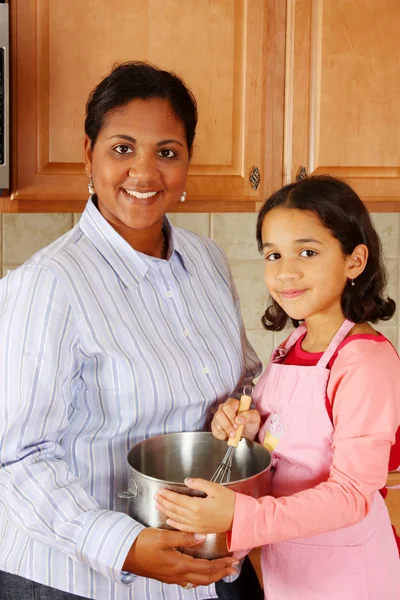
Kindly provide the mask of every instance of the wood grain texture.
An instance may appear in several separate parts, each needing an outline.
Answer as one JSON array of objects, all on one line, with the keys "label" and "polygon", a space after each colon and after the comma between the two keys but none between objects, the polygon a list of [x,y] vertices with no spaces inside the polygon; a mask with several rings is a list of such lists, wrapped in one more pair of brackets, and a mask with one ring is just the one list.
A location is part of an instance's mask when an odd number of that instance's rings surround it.
[{"label": "wood grain texture", "polygon": [[287,30],[285,154],[285,181],[294,181],[300,164],[306,166],[308,174],[328,173],[345,179],[353,186],[371,210],[399,210],[400,186],[400,56],[392,49],[397,46],[400,3],[393,0],[383,0],[379,3],[356,0],[287,0],[288,9]]},{"label": "wood grain texture", "polygon": [[[15,73],[13,139],[12,153],[14,168],[11,194],[1,200],[2,211],[21,211],[30,203],[30,211],[54,211],[71,212],[87,200],[87,178],[84,172],[83,149],[85,105],[89,92],[116,64],[128,60],[144,60],[178,73],[193,91],[198,101],[199,123],[187,187],[187,202],[178,210],[214,212],[215,198],[224,211],[251,210],[265,197],[262,185],[256,191],[252,189],[249,178],[253,166],[258,166],[264,181],[267,27],[268,11],[264,0],[220,0],[183,2],[177,0],[117,0],[107,3],[97,0],[71,0],[67,3],[44,0],[15,0],[10,4],[13,36],[13,67]],[[239,207],[243,200],[246,209]]]}]

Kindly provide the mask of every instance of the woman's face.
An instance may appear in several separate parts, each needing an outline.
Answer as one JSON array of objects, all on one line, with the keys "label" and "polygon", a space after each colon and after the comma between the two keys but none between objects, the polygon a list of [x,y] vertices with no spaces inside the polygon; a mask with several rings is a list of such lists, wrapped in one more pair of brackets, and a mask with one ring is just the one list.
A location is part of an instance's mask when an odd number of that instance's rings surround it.
[{"label": "woman's face", "polygon": [[167,100],[156,98],[143,100],[136,99],[123,106],[108,113],[93,149],[87,137],[85,142],[86,171],[91,175],[98,200],[98,206],[103,216],[123,234],[129,234],[134,230],[151,231],[153,227],[157,229],[165,214],[178,202],[185,187],[189,162],[189,156],[183,122],[176,116]]}]

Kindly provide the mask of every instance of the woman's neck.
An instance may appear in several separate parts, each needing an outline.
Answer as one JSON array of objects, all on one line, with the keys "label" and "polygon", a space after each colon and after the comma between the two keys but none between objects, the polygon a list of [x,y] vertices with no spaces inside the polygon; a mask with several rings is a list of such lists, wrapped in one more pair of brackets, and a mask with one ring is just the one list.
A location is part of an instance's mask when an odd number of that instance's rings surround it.
[{"label": "woman's neck", "polygon": [[108,222],[125,240],[133,249],[144,254],[158,258],[166,258],[168,251],[168,235],[163,228],[163,222],[158,222],[146,229],[133,229],[118,219],[99,202],[97,197],[94,197],[93,202],[101,214]]}]

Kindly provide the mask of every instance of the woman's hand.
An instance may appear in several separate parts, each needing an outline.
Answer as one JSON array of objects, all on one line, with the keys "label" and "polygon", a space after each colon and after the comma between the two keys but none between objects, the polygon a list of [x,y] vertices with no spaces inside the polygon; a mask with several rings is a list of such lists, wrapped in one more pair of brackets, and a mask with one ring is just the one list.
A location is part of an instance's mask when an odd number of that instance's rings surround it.
[{"label": "woman's hand", "polygon": [[229,575],[238,573],[234,566],[240,562],[233,556],[212,560],[195,558],[178,551],[177,547],[192,546],[203,542],[205,536],[198,536],[198,539],[192,534],[153,528],[146,528],[138,535],[127,556],[123,566],[123,570],[145,577],[155,579],[168,584],[176,584],[184,586],[189,582],[195,587],[202,585],[209,585]]},{"label": "woman's hand", "polygon": [[217,412],[215,414],[211,424],[211,429],[214,437],[221,440],[225,440],[229,437],[235,437],[236,431],[240,425],[244,425],[242,437],[250,440],[254,440],[260,428],[261,418],[259,412],[254,409],[242,412],[237,416],[237,412],[239,404],[239,400],[230,397],[225,403],[219,405]]},{"label": "woman's hand", "polygon": [[192,489],[203,491],[208,495],[204,498],[193,497],[163,489],[155,497],[157,509],[168,517],[167,524],[181,531],[193,533],[223,533],[231,530],[234,512],[235,492],[221,485],[201,479],[186,478],[184,483]]}]

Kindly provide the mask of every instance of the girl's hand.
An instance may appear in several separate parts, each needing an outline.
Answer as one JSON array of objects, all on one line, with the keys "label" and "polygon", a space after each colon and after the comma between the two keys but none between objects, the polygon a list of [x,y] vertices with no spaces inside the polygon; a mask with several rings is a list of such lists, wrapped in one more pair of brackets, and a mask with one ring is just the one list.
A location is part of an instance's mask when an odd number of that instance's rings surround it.
[{"label": "girl's hand", "polygon": [[184,483],[192,489],[199,490],[207,494],[205,498],[193,497],[163,489],[155,497],[157,509],[168,517],[167,524],[183,532],[198,533],[223,533],[231,530],[234,512],[235,492],[221,485],[197,478],[187,478]]},{"label": "girl's hand", "polygon": [[261,418],[259,412],[254,409],[242,412],[238,415],[236,414],[239,404],[239,400],[230,397],[225,403],[219,405],[217,412],[215,414],[211,424],[211,429],[214,437],[221,440],[225,440],[229,437],[235,437],[236,431],[240,425],[244,425],[242,436],[250,440],[254,440],[260,428]]}]

